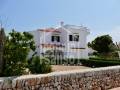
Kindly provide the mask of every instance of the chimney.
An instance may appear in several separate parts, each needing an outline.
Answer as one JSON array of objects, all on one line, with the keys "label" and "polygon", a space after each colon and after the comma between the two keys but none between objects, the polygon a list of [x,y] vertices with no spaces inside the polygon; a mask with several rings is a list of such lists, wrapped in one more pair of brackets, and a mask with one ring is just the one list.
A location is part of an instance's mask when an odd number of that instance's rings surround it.
[{"label": "chimney", "polygon": [[61,20],[60,25],[63,26],[64,24],[63,20],[62,22]]}]

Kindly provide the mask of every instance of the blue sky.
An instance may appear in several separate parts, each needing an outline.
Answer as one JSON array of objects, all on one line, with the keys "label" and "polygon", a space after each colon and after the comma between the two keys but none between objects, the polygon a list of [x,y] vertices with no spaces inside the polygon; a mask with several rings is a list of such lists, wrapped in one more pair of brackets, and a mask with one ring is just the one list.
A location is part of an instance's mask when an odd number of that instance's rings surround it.
[{"label": "blue sky", "polygon": [[14,28],[18,31],[27,31],[34,30],[38,28],[53,27],[59,26],[60,21],[64,21],[65,24],[81,25],[81,24],[89,28],[91,33],[88,37],[88,41],[89,41],[93,40],[96,36],[106,34],[110,34],[113,38],[114,41],[120,41],[120,0],[0,0],[0,19],[2,22],[7,31],[9,31],[13,28]]}]

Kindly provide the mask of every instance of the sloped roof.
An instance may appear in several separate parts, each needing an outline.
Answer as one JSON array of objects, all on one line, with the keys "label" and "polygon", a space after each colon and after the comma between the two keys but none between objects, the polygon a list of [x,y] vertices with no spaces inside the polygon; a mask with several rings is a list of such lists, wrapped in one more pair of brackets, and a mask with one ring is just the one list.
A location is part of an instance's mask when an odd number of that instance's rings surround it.
[{"label": "sloped roof", "polygon": [[63,25],[63,27],[69,30],[70,29],[83,30],[89,32],[90,32],[88,28],[81,25],[82,26],[71,25],[65,24],[67,25]]},{"label": "sloped roof", "polygon": [[38,31],[47,32],[53,32],[60,33],[60,31],[54,28],[48,28],[44,29],[38,29]]}]

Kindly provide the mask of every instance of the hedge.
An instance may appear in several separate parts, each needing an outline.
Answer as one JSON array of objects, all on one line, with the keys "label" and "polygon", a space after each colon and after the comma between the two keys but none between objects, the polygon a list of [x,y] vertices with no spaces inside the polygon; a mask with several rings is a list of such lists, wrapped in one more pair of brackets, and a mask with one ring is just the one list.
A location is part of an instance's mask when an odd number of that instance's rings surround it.
[{"label": "hedge", "polygon": [[116,58],[110,58],[112,59],[108,58],[110,59],[106,58],[108,59],[105,58],[95,57],[91,57],[88,59],[93,60],[108,60],[112,61],[119,60],[120,62],[120,59]]},{"label": "hedge", "polygon": [[116,60],[94,60],[90,59],[90,60],[85,59],[81,59],[80,61],[82,64],[82,65],[90,67],[102,67],[111,66],[120,65],[120,61]]},{"label": "hedge", "polygon": [[[102,67],[111,66],[120,65],[120,60],[116,59],[115,60],[113,59],[108,59],[100,58],[96,58],[82,59],[76,59],[78,58],[74,59],[70,58],[72,59],[69,59],[59,60],[59,62],[54,64],[58,65],[62,65],[60,64],[69,65],[81,65],[89,67]],[[61,60],[61,64],[60,62]]]}]

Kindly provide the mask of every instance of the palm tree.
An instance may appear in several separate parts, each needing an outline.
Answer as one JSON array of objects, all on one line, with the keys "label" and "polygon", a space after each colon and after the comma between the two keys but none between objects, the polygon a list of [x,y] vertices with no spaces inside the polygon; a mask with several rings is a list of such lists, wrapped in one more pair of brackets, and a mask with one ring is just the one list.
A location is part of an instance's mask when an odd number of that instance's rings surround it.
[{"label": "palm tree", "polygon": [[4,51],[5,38],[5,33],[3,28],[1,28],[0,31],[0,76],[2,73],[4,61],[3,63],[3,51],[4,53],[3,49]]}]

